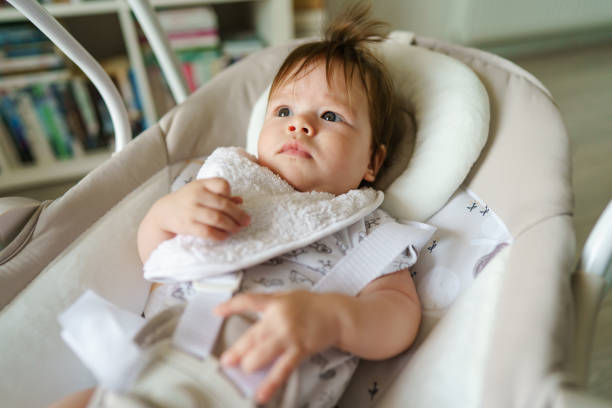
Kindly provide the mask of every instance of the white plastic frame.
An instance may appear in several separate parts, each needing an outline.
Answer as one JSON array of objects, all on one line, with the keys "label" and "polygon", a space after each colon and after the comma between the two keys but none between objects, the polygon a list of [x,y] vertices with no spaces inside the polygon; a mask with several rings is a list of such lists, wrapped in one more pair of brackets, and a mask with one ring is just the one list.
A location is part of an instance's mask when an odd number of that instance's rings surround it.
[{"label": "white plastic frame", "polygon": [[610,201],[595,225],[588,237],[582,252],[581,269],[588,274],[594,274],[602,277],[605,281],[605,287],[604,291],[607,291],[612,283],[612,201]]},{"label": "white plastic frame", "polygon": [[167,81],[175,102],[179,104],[183,102],[189,94],[188,89],[183,76],[181,72],[178,60],[170,45],[166,35],[151,5],[148,0],[126,0],[136,17],[160,65],[160,67]]},{"label": "white plastic frame", "polygon": [[581,258],[576,271],[573,283],[573,289],[576,307],[576,328],[572,358],[570,362],[570,371],[574,376],[573,380],[577,385],[586,386],[588,379],[591,351],[597,318],[601,303],[612,282],[612,201],[610,201],[589,235],[583,249]]}]

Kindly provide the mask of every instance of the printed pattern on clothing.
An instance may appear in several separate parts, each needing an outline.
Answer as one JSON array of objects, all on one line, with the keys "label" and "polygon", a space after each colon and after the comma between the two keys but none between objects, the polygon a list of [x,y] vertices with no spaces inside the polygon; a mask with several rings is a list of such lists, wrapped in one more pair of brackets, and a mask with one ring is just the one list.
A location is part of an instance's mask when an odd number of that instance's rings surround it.
[{"label": "printed pattern on clothing", "polygon": [[[459,190],[454,194],[446,205],[426,222],[436,227],[436,232],[429,242],[423,247],[418,261],[411,269],[423,311],[423,329],[430,331],[461,294],[469,288],[482,274],[487,273],[486,267],[503,250],[512,244],[513,238],[503,222],[492,208],[469,190]],[[412,348],[397,356],[383,361],[362,361],[360,367],[351,378],[349,386],[337,404],[338,408],[374,408],[400,371],[409,363],[417,348]],[[394,263],[395,269],[401,267],[400,260],[396,259]],[[427,334],[422,330],[420,336],[426,341]]]},{"label": "printed pattern on clothing", "polygon": [[[326,276],[336,263],[355,247],[370,233],[378,227],[394,220],[382,210],[376,210],[358,222],[346,228],[305,247],[287,253],[246,270],[239,289],[239,293],[269,293],[281,291],[310,290],[322,277]],[[312,356],[301,364],[298,370],[300,381],[300,396],[301,402],[311,408],[334,406],[344,390],[357,365],[358,359],[350,354],[334,349],[330,349]],[[172,284],[156,290],[149,303],[158,302],[157,306],[147,305],[147,316],[151,316],[151,311],[158,310],[189,299],[195,293],[190,284]],[[409,248],[395,259],[386,269],[385,274],[410,267],[416,262],[415,251]]]}]

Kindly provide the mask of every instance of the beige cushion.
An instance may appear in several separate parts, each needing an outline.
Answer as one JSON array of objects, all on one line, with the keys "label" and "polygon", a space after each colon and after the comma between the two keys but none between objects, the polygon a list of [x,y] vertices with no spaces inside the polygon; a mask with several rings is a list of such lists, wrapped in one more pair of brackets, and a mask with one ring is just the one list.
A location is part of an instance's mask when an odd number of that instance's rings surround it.
[{"label": "beige cushion", "polygon": [[[566,361],[567,335],[570,328],[569,273],[573,259],[572,203],[568,141],[558,111],[545,91],[525,73],[506,61],[482,52],[417,38],[417,44],[439,50],[468,64],[477,74],[489,93],[491,108],[490,137],[482,157],[471,172],[466,184],[497,211],[515,238],[503,275],[483,278],[496,284],[493,315],[486,315],[488,335],[483,349],[468,345],[460,351],[467,370],[434,370],[427,370],[429,360],[457,356],[452,342],[441,334],[431,338],[431,345],[423,348],[421,361],[399,378],[419,376],[418,384],[455,384],[444,392],[459,398],[469,396],[469,401],[481,401],[480,406],[536,406],[545,398],[555,372]],[[5,304],[25,287],[29,286],[12,304],[0,311],[0,371],[12,373],[0,385],[0,394],[7,406],[41,406],[65,392],[90,383],[82,368],[60,344],[56,316],[88,286],[118,281],[112,275],[126,265],[140,268],[133,242],[136,227],[151,202],[166,191],[177,168],[168,168],[157,186],[141,185],[167,166],[187,158],[205,155],[218,145],[243,145],[251,106],[269,82],[288,49],[282,47],[263,51],[228,69],[130,144],[125,150],[91,173],[73,189],[44,209],[26,248],[0,267],[0,301]],[[395,381],[384,401],[389,406],[404,406],[411,393],[420,393],[418,401],[436,401],[434,393],[441,389],[414,389],[409,381]],[[438,326],[460,328],[460,321],[451,319],[457,312],[451,311]],[[120,200],[146,190],[146,200]],[[110,220],[114,235],[98,226],[103,219]],[[117,256],[119,242],[132,243],[129,250]],[[113,242],[119,228],[126,234],[120,240]],[[108,293],[126,293],[100,285]],[[116,300],[121,306],[131,305],[124,298]],[[469,356],[485,356],[471,362]]]},{"label": "beige cushion", "polygon": [[[2,354],[0,360],[0,371],[13,373],[1,381],[0,390],[5,406],[45,406],[61,397],[77,390],[95,385],[93,377],[61,338],[58,316],[74,302],[85,290],[90,289],[124,309],[140,314],[147,296],[150,284],[142,278],[142,266],[136,248],[136,233],[140,221],[153,202],[168,189],[169,168],[165,168],[129,194],[110,211],[99,219],[76,240],[65,248],[14,300],[0,312],[0,347]],[[32,384],[45,384],[41,388]]]},{"label": "beige cushion", "polygon": [[[570,279],[574,260],[575,246],[571,215],[573,207],[570,172],[570,156],[568,139],[558,110],[545,88],[529,74],[508,61],[487,53],[417,36],[417,45],[424,46],[457,58],[470,66],[477,74],[487,89],[491,103],[491,129],[489,139],[481,157],[471,172],[465,184],[490,205],[505,222],[514,237],[505,270],[487,269],[480,276],[493,284],[489,287],[494,296],[479,292],[482,283],[477,283],[461,297],[442,319],[429,338],[415,352],[415,358],[381,399],[380,406],[391,407],[408,405],[445,407],[468,406],[514,407],[518,406],[543,407],[554,398],[555,391],[563,377],[562,371],[567,361],[573,327]],[[469,328],[487,331],[485,337],[477,336],[472,343]],[[462,328],[456,325],[469,316]],[[466,337],[449,335],[463,333]]]}]

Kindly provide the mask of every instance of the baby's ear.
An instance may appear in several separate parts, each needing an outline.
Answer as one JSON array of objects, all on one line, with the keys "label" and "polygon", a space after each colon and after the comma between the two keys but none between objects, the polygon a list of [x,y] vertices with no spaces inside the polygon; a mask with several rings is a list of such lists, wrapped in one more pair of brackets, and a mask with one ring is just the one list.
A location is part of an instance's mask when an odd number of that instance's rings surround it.
[{"label": "baby's ear", "polygon": [[369,182],[374,182],[377,174],[381,167],[383,163],[387,153],[385,145],[380,145],[377,149],[376,153],[373,156],[367,169],[363,179]]}]

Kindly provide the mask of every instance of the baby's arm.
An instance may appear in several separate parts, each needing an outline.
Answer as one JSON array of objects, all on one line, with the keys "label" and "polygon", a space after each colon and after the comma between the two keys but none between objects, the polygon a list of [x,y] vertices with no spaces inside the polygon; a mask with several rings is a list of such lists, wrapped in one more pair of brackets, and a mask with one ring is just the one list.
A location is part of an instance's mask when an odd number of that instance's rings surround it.
[{"label": "baby's arm", "polygon": [[230,365],[240,365],[245,372],[255,371],[275,362],[265,381],[261,384],[256,397],[259,402],[266,402],[306,357],[334,346],[364,358],[373,359],[383,359],[396,355],[410,346],[416,337],[421,317],[420,305],[414,284],[407,269],[380,278],[367,285],[357,297],[333,293],[320,294],[306,291],[296,291],[272,294],[243,294],[236,296],[216,309],[219,314],[225,316],[235,313],[252,312],[262,313],[261,319],[253,326],[228,350],[222,356],[222,363]]},{"label": "baby's arm", "polygon": [[345,306],[337,308],[336,312],[339,322],[339,338],[336,346],[363,358],[375,360],[389,358],[398,354],[406,349],[413,343],[418,331],[421,319],[421,307],[414,283],[408,269],[400,271],[380,278],[367,285],[357,297],[340,296],[338,301]]},{"label": "baby's arm", "polygon": [[151,253],[160,243],[173,237],[178,234],[192,235],[215,240],[224,240],[232,233],[238,232],[242,228],[250,223],[250,217],[240,207],[242,199],[236,196],[231,196],[231,189],[229,183],[223,178],[210,178],[192,181],[173,193],[168,194],[155,202],[142,221],[139,227],[137,241],[139,254],[143,263],[147,260]]}]

